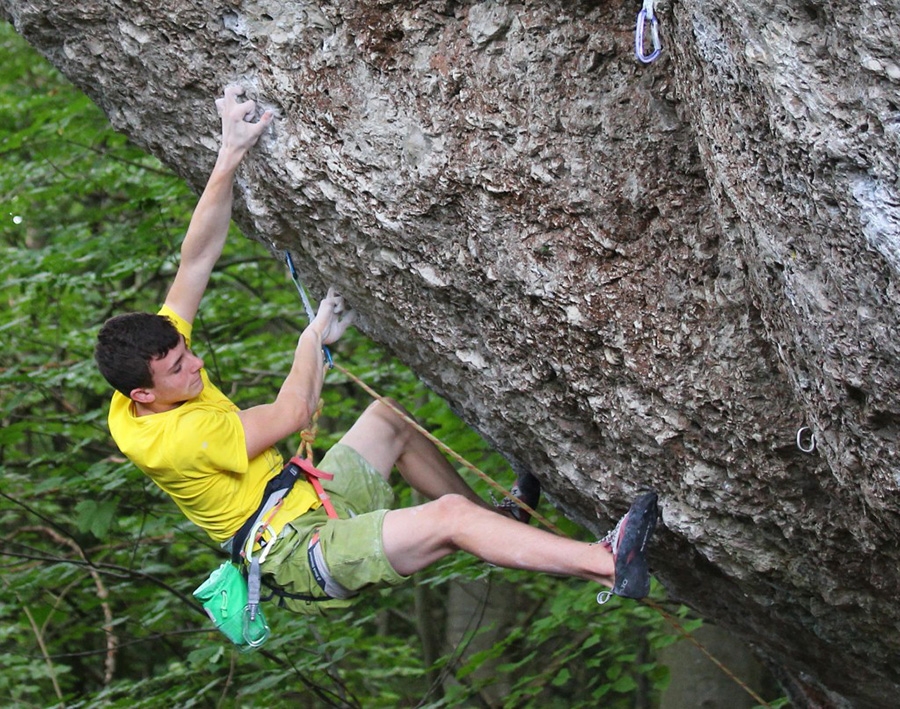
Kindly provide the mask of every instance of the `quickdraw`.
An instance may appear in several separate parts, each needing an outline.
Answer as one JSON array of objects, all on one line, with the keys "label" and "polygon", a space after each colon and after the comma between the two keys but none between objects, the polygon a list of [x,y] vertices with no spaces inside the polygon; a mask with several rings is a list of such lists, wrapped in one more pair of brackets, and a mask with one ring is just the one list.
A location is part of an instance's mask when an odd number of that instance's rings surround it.
[{"label": "quickdraw", "polygon": [[[315,319],[315,313],[306,291],[301,282],[293,261],[290,251],[285,251],[285,260],[292,280],[300,296],[310,324]],[[333,368],[334,364],[329,348],[326,346],[322,347],[325,360],[329,368]]]}]

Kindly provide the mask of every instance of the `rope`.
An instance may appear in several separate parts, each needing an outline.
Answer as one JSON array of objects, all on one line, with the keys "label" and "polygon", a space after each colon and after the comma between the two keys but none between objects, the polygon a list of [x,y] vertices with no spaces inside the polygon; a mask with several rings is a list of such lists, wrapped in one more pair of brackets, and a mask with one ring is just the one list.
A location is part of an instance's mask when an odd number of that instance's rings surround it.
[{"label": "rope", "polygon": [[[357,376],[337,362],[332,366],[359,386],[374,399],[389,407],[408,424],[421,433],[437,447],[477,476],[498,492],[528,513],[548,529],[561,536],[566,536],[559,528],[545,517],[514,496],[501,485],[428,431],[391,401],[382,396]],[[758,694],[714,656],[670,614],[652,599],[644,598],[640,602],[657,611],[673,628],[677,633],[691,642],[715,665],[733,681],[745,691],[762,707],[771,707],[771,704],[762,699]],[[318,417],[322,401],[313,420],[313,426]]]},{"label": "rope", "polygon": [[316,410],[313,415],[308,426],[300,432],[300,443],[297,450],[297,456],[308,460],[311,465],[314,465],[313,449],[313,445],[316,439],[318,431],[318,421],[324,406],[324,401],[320,397]]},{"label": "rope", "polygon": [[743,689],[761,706],[770,708],[771,704],[762,699],[758,694],[743,681],[739,678],[720,661],[713,656],[701,643],[678,622],[674,617],[653,600],[645,597],[641,602],[657,611],[676,631],[679,635],[688,640],[693,644],[716,666],[739,686]]},{"label": "rope", "polygon": [[336,362],[334,367],[358,385],[374,399],[389,407],[395,412],[407,423],[427,438],[440,449],[481,479],[504,497],[510,500],[533,517],[548,529],[563,537],[563,532],[548,519],[514,496],[500,484],[456,452],[428,431],[392,402],[378,393],[358,377]]}]

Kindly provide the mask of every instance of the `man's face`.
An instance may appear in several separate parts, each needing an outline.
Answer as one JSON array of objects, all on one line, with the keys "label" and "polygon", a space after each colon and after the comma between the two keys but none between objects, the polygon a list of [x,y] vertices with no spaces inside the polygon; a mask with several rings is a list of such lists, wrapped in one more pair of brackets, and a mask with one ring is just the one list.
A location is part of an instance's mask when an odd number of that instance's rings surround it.
[{"label": "man's face", "polygon": [[151,360],[149,364],[154,384],[151,390],[154,396],[155,408],[172,408],[199,395],[204,387],[200,372],[204,361],[186,347],[183,336],[177,345],[161,358]]}]

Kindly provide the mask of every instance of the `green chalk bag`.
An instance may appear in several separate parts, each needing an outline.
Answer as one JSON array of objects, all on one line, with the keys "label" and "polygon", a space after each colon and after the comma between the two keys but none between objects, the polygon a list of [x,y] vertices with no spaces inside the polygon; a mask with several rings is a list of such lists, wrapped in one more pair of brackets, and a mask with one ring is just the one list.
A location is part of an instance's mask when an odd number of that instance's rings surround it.
[{"label": "green chalk bag", "polygon": [[269,636],[269,627],[266,622],[261,609],[257,609],[255,618],[251,619],[248,603],[248,583],[240,569],[230,561],[226,561],[209,576],[193,593],[200,602],[215,626],[243,651],[248,651],[262,646]]}]

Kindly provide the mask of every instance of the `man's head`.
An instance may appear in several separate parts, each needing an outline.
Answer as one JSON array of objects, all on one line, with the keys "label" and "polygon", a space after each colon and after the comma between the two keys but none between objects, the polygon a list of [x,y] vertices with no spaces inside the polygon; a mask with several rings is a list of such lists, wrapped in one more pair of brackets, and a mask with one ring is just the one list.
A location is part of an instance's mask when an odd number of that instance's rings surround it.
[{"label": "man's head", "polygon": [[198,395],[203,387],[199,372],[204,362],[190,351],[172,321],[164,316],[146,313],[131,313],[110,318],[100,330],[95,351],[95,359],[102,375],[118,391],[139,403],[152,406],[158,404],[165,408]]}]

